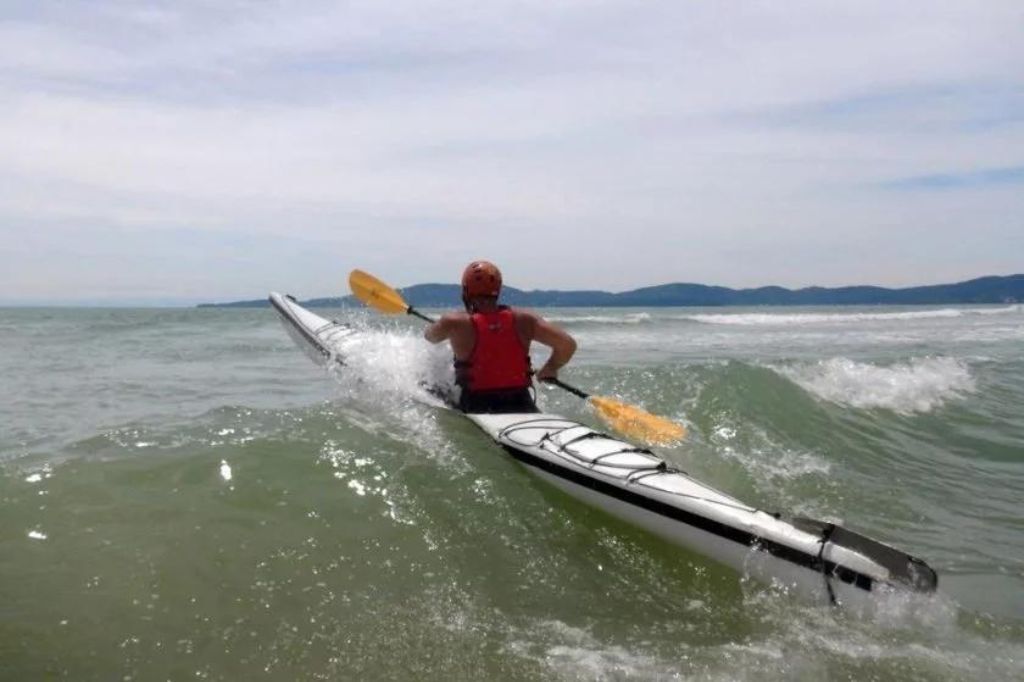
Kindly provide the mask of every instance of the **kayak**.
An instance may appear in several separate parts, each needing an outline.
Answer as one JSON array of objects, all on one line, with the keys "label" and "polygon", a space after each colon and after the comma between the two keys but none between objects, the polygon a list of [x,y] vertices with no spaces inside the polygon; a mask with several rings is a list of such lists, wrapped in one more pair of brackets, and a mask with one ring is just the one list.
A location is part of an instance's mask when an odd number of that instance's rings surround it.
[{"label": "kayak", "polygon": [[[836,524],[799,516],[791,517],[754,508],[688,475],[651,451],[558,415],[541,413],[463,414],[527,470],[573,497],[687,549],[703,555],[757,581],[775,585],[808,601],[861,609],[877,601],[877,595],[934,593],[937,587],[937,574],[922,560]],[[344,338],[360,333],[349,325],[322,317],[302,307],[293,297],[271,292],[269,299],[289,335],[309,357],[320,365],[344,364],[345,359],[338,351]],[[425,393],[421,400],[444,409],[457,409],[437,393]]]}]

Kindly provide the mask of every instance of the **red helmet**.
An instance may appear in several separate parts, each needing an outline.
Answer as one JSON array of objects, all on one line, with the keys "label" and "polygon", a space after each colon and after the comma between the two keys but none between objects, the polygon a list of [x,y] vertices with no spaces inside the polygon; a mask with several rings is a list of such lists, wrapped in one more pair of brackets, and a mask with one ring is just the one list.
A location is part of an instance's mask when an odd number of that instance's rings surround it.
[{"label": "red helmet", "polygon": [[502,283],[502,277],[498,268],[492,263],[480,260],[470,263],[463,272],[462,281],[463,296],[468,298],[479,297],[499,296]]}]

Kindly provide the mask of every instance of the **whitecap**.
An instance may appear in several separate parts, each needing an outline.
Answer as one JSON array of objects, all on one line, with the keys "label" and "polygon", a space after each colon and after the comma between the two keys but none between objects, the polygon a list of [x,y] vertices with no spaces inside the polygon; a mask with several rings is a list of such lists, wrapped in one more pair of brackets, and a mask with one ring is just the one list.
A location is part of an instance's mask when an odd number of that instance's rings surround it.
[{"label": "whitecap", "polygon": [[1024,306],[1017,305],[998,308],[949,308],[918,310],[906,310],[878,312],[780,313],[734,313],[685,315],[679,318],[709,324],[743,326],[761,326],[806,325],[828,323],[859,323],[869,321],[892,321],[949,318],[978,315],[993,315],[1018,314],[1024,311]]},{"label": "whitecap", "polygon": [[925,357],[888,365],[879,365],[838,357],[811,363],[769,367],[820,399],[839,404],[863,409],[880,408],[903,414],[928,412],[975,390],[975,382],[966,363],[959,359],[947,357]]},{"label": "whitecap", "polygon": [[636,325],[652,321],[651,313],[641,312],[639,313],[625,313],[618,315],[557,315],[545,316],[548,321],[564,324],[585,323],[591,323],[615,325]]}]

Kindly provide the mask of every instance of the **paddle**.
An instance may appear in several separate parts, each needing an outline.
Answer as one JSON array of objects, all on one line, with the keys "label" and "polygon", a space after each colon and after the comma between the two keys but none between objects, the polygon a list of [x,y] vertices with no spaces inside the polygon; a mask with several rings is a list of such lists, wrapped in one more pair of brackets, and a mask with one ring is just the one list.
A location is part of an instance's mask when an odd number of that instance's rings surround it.
[{"label": "paddle", "polygon": [[651,444],[660,445],[669,445],[679,442],[685,437],[686,431],[684,427],[665,418],[653,415],[635,406],[608,397],[591,395],[556,378],[541,379],[541,381],[557,386],[589,402],[595,409],[604,422],[620,432]]},{"label": "paddle", "polygon": [[[543,381],[563,389],[589,402],[605,423],[625,435],[653,444],[665,445],[679,442],[685,435],[685,428],[665,418],[653,415],[635,406],[605,396],[594,396],[557,379],[544,379]],[[386,314],[410,314],[432,323],[432,319],[409,306],[397,291],[372,275],[357,269],[350,272],[349,285],[354,295],[364,303]]]},{"label": "paddle", "polygon": [[390,286],[368,273],[355,269],[349,274],[349,284],[353,294],[363,302],[386,314],[410,314],[433,324],[434,320],[422,314],[406,303],[399,293]]}]

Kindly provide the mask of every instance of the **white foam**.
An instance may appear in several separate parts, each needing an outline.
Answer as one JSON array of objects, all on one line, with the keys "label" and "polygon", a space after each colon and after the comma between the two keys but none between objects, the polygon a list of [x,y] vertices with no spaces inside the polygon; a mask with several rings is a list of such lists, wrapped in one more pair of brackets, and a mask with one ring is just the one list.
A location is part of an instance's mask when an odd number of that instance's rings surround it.
[{"label": "white foam", "polygon": [[944,357],[914,358],[906,362],[888,365],[877,365],[839,357],[813,363],[785,366],[770,366],[773,370],[790,379],[809,392],[821,399],[862,409],[881,408],[904,414],[928,412],[975,389],[975,382],[966,363],[956,358]]},{"label": "white foam", "polygon": [[547,320],[558,323],[595,323],[621,325],[636,325],[652,321],[652,314],[644,312],[642,313],[632,313],[616,315],[582,315],[572,316],[558,315],[546,316]]},{"label": "white foam", "polygon": [[40,469],[30,474],[24,478],[25,482],[32,483],[38,483],[50,478],[53,476],[51,465],[47,463]]},{"label": "white foam", "polygon": [[827,512],[820,507],[822,497],[790,492],[801,488],[797,483],[801,481],[814,481],[821,491],[833,485],[829,475],[832,467],[830,462],[815,452],[792,449],[776,442],[763,430],[749,423],[732,425],[721,423],[713,427],[710,440],[718,455],[724,460],[730,460],[739,464],[750,477],[756,488],[775,504],[782,503],[792,511],[813,516],[821,516]]},{"label": "white foam", "polygon": [[805,476],[826,475],[830,472],[831,466],[829,462],[810,452],[789,451],[769,445],[765,447],[755,447],[751,453],[740,452],[730,447],[723,448],[722,454],[727,458],[740,461],[748,471],[768,490],[777,490],[782,482],[791,481]]},{"label": "white foam", "polygon": [[443,382],[451,371],[450,360],[443,354],[434,353],[434,349],[418,335],[369,329],[337,339],[333,349],[344,360],[345,366],[339,374],[357,379],[361,382],[360,391],[370,387],[379,391],[407,396],[418,395],[423,391],[419,382]]},{"label": "white foam", "polygon": [[736,313],[684,315],[679,318],[709,324],[743,326],[761,326],[806,325],[828,323],[858,323],[868,321],[890,321],[944,318],[957,318],[965,316],[1019,314],[1024,311],[1024,307],[1018,304],[1000,308],[950,308],[887,312],[812,313]]},{"label": "white foam", "polygon": [[[680,660],[667,662],[642,652],[632,651],[622,646],[601,641],[588,630],[572,626],[558,620],[538,622],[534,635],[542,634],[545,641],[540,645],[543,651],[541,659],[555,677],[562,679],[667,679],[678,678],[680,665],[687,663],[687,655],[680,650]],[[524,642],[512,642],[509,648],[514,651],[525,652],[535,648]]]},{"label": "white foam", "polygon": [[439,403],[439,399],[429,394],[426,386],[450,387],[455,380],[450,352],[445,345],[432,346],[424,341],[421,335],[407,330],[389,330],[367,327],[354,334],[340,335],[331,342],[332,349],[344,362],[343,367],[330,362],[329,369],[343,397],[373,407],[372,413],[381,417],[372,417],[363,410],[349,410],[345,418],[372,433],[384,433],[405,441],[430,454],[432,458],[460,468],[466,465],[444,430],[438,426],[435,413],[424,407],[424,403],[432,404]]}]

